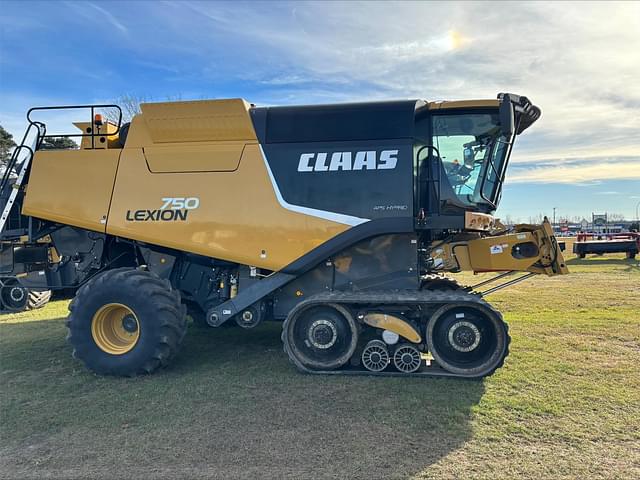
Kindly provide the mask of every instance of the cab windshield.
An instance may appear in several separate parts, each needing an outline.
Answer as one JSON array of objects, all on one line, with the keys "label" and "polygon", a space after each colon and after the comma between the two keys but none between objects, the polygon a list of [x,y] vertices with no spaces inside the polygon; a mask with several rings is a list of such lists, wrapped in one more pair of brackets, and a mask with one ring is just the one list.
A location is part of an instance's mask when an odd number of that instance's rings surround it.
[{"label": "cab windshield", "polygon": [[468,205],[475,205],[485,203],[496,206],[500,190],[500,185],[509,148],[509,140],[501,132],[497,112],[493,113],[478,113],[433,115],[432,120],[433,146],[437,148],[450,184],[460,201]]}]

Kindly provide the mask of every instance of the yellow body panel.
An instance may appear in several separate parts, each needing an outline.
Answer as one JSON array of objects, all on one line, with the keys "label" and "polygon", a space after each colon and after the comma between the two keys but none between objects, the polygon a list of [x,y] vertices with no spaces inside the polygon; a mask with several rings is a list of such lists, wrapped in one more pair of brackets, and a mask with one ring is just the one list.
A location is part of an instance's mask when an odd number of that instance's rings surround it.
[{"label": "yellow body panel", "polygon": [[250,105],[242,99],[229,99],[227,100],[210,100],[179,102],[149,103],[141,105],[142,116],[149,131],[153,143],[170,142],[199,142],[225,140],[257,140],[249,114]]},{"label": "yellow body panel", "polygon": [[183,172],[192,172],[233,171],[238,168],[245,144],[240,143],[236,144],[182,144],[153,146],[144,148],[144,152],[150,171],[156,173]]},{"label": "yellow body panel", "polygon": [[[107,233],[221,259],[277,271],[350,227],[346,225],[286,210],[279,204],[257,143],[246,145],[238,169],[232,172],[178,173],[152,173],[147,166],[142,149],[125,148],[122,152],[107,228]],[[188,212],[188,221],[127,221],[127,212],[142,209],[159,209],[166,197],[199,198],[199,207]]]},{"label": "yellow body panel", "polygon": [[[154,145],[142,115],[137,115],[132,119],[127,139],[125,149],[138,148],[147,148]],[[176,144],[180,144],[178,141]],[[183,142],[182,145],[186,145]]]},{"label": "yellow body panel", "polygon": [[121,150],[59,150],[55,151],[37,151],[35,155],[24,202],[22,214],[75,226],[90,230],[104,232],[119,158]]},{"label": "yellow body panel", "polygon": [[80,149],[96,149],[119,148],[118,139],[118,134],[113,135],[118,129],[117,125],[107,122],[99,126],[92,122],[73,122],[74,126],[81,130],[83,134],[88,135],[95,131],[94,137],[88,136],[81,137],[80,144]]},{"label": "yellow body panel", "polygon": [[428,106],[429,110],[439,110],[465,108],[498,108],[501,102],[497,99],[493,100],[471,100],[449,101],[429,102]]}]

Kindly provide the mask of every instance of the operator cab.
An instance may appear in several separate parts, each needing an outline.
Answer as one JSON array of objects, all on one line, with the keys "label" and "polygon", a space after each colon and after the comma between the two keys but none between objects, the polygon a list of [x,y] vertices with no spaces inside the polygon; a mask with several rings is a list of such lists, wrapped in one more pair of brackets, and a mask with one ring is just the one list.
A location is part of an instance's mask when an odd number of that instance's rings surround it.
[{"label": "operator cab", "polygon": [[423,111],[416,114],[415,143],[414,148],[416,177],[416,211],[428,214],[442,214],[455,215],[465,211],[492,213],[496,209],[500,199],[502,185],[515,136],[534,122],[540,115],[540,110],[523,97],[503,93],[495,100],[430,103]]},{"label": "operator cab", "polygon": [[498,184],[504,167],[510,139],[501,134],[496,113],[485,112],[483,113],[455,114],[436,115],[432,117],[433,145],[438,150],[449,183],[461,203],[474,207],[483,204],[493,205],[497,203]]}]

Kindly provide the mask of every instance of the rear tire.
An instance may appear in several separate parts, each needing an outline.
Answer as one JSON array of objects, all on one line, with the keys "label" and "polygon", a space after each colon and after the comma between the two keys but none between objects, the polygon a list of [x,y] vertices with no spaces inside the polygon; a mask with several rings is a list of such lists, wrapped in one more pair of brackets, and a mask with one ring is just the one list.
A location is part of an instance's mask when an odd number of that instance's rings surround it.
[{"label": "rear tire", "polygon": [[73,356],[81,361],[93,372],[104,375],[131,376],[150,373],[168,364],[178,351],[187,331],[186,308],[181,303],[180,294],[172,288],[170,283],[149,272],[127,268],[121,268],[108,271],[99,275],[80,288],[69,306],[70,314],[66,322],[69,331],[67,339],[73,348]]}]

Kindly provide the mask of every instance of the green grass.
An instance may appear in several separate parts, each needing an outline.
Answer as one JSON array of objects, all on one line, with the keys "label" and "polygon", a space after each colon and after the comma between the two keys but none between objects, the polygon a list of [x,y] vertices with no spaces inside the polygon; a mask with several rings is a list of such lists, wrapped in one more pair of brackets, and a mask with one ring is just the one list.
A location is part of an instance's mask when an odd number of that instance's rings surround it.
[{"label": "green grass", "polygon": [[194,478],[470,478],[640,478],[640,264],[617,256],[568,261],[573,275],[551,278],[538,277],[487,297],[504,313],[514,339],[505,367],[483,382],[442,379],[339,377],[306,376],[296,373],[281,350],[279,324],[270,323],[248,332],[233,328],[189,331],[182,353],[171,367],[149,377],[130,379],[96,377],[71,358],[65,339],[66,302],[54,302],[38,312],[0,316],[0,478]]}]

